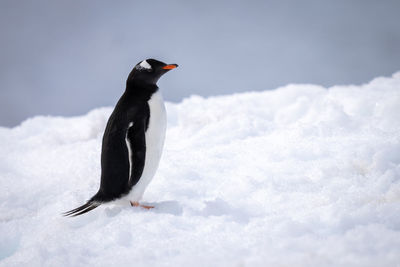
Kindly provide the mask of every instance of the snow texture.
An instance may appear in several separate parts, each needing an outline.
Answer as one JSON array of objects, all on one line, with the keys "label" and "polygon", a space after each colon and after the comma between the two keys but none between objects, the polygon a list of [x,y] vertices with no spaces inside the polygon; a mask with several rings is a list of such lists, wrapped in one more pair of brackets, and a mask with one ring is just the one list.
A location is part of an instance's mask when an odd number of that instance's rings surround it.
[{"label": "snow texture", "polygon": [[13,128],[0,128],[0,266],[303,266],[400,266],[400,72],[389,78],[378,78],[363,86],[336,86],[328,89],[314,85],[289,85],[272,91],[254,92],[208,98],[193,96],[178,104],[167,103],[168,125],[165,147],[158,172],[144,195],[143,202],[156,206],[151,210],[128,206],[104,205],[83,216],[72,218],[61,217],[61,213],[82,204],[97,191],[99,185],[101,137],[112,108],[100,108],[80,117],[34,117]]}]

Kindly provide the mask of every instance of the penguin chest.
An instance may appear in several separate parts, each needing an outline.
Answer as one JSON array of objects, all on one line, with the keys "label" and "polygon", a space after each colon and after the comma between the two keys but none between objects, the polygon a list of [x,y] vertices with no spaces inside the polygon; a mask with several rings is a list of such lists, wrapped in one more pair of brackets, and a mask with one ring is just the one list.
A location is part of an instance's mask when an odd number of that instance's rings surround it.
[{"label": "penguin chest", "polygon": [[129,201],[138,201],[142,196],[146,188],[154,176],[158,167],[159,163],[162,153],[164,142],[166,130],[166,112],[162,96],[160,92],[155,92],[152,96],[148,102],[150,113],[149,121],[147,129],[145,133],[146,150],[145,157],[145,162],[143,172],[141,177],[137,184],[132,188],[129,194]]},{"label": "penguin chest", "polygon": [[146,143],[146,155],[145,166],[155,164],[156,168],[157,168],[161,155],[164,143],[166,130],[166,112],[164,102],[162,96],[160,92],[156,92],[151,98],[148,102],[150,113],[150,115],[148,127],[145,133]]}]

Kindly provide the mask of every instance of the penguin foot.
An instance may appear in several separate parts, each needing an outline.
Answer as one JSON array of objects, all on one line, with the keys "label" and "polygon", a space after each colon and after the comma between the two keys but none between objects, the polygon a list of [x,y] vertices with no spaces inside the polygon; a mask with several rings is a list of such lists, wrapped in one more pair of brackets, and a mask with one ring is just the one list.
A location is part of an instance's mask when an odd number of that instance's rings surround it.
[{"label": "penguin foot", "polygon": [[148,210],[154,208],[154,206],[146,205],[141,205],[139,206]]},{"label": "penguin foot", "polygon": [[146,205],[138,204],[140,203],[136,201],[134,202],[130,201],[131,206],[136,207],[141,207],[149,210],[150,209],[154,208],[154,206]]}]

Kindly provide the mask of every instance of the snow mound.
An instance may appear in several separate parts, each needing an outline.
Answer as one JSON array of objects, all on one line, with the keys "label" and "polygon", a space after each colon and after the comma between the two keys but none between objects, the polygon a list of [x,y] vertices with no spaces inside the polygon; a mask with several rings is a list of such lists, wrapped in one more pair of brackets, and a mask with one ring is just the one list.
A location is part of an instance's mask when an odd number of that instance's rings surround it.
[{"label": "snow mound", "polygon": [[193,96],[178,104],[167,103],[168,125],[166,144],[159,170],[145,193],[144,202],[157,206],[149,211],[138,208],[104,205],[86,215],[74,218],[61,217],[60,213],[80,205],[97,191],[99,185],[101,137],[112,108],[97,109],[84,116],[71,118],[53,117],[34,117],[11,129],[0,127],[0,266],[265,266],[399,266],[400,255],[400,72],[389,78],[378,78],[363,86],[336,86],[328,89],[313,85],[289,85],[272,91],[254,92],[209,98]]}]

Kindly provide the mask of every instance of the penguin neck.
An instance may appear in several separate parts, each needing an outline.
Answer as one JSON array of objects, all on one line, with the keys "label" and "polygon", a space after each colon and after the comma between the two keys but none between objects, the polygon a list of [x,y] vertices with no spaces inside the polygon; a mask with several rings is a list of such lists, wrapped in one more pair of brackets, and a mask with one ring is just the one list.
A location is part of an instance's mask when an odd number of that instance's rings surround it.
[{"label": "penguin neck", "polygon": [[159,88],[156,84],[147,82],[142,80],[132,80],[126,83],[126,93],[136,98],[140,98],[148,100],[154,93],[158,91]]}]

